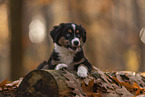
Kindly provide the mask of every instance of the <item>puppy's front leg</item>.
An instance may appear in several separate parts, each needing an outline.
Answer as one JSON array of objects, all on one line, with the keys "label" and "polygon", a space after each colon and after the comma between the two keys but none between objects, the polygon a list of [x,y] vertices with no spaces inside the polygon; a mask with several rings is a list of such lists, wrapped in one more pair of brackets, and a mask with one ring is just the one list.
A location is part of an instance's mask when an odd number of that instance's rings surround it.
[{"label": "puppy's front leg", "polygon": [[55,68],[55,70],[58,70],[69,67],[66,65],[68,64],[57,64]]},{"label": "puppy's front leg", "polygon": [[88,76],[88,68],[84,65],[80,65],[78,68],[77,74],[78,76],[83,78]]}]

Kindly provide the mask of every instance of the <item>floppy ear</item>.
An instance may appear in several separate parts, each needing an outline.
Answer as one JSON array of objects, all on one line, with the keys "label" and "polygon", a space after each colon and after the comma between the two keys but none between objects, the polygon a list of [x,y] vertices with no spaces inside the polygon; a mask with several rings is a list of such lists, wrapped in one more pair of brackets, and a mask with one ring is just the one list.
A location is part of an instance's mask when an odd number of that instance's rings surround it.
[{"label": "floppy ear", "polygon": [[83,43],[87,42],[86,41],[86,31],[80,24],[81,30],[82,28],[82,33]]},{"label": "floppy ear", "polygon": [[51,29],[50,34],[52,38],[54,43],[57,42],[59,35],[62,31],[65,24],[63,23],[62,23],[58,26],[54,26],[52,30]]}]

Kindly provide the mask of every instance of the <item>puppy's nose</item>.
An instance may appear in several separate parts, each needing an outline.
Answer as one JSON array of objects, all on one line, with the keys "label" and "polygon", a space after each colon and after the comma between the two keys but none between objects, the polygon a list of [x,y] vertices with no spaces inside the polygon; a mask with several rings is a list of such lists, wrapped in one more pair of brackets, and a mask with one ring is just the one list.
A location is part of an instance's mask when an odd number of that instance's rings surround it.
[{"label": "puppy's nose", "polygon": [[80,41],[79,38],[74,38],[73,40],[72,38],[71,44],[72,42],[72,46],[79,46],[80,45]]},{"label": "puppy's nose", "polygon": [[75,46],[78,46],[79,44],[79,42],[77,41],[75,41],[73,42]]}]

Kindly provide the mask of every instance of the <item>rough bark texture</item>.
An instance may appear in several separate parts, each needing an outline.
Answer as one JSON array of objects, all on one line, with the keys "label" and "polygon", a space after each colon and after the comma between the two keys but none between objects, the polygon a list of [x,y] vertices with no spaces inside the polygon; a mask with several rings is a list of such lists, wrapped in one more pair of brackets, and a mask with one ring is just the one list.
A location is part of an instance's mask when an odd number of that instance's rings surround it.
[{"label": "rough bark texture", "polygon": [[70,94],[71,93],[71,89],[69,88],[68,87],[66,83],[65,82],[66,78],[63,76],[62,75],[63,71],[46,70],[35,70],[31,72],[27,75],[26,76],[20,85],[18,89],[18,97],[35,97],[33,96],[40,97],[55,97],[66,96]]},{"label": "rough bark texture", "polygon": [[9,82],[8,80],[4,80],[4,81],[0,83],[0,97],[134,97],[145,97],[145,88],[144,90],[145,84],[145,78],[144,73],[138,73],[126,71],[110,72],[103,72],[100,70],[94,67],[94,70],[89,74],[87,78],[83,79],[78,78],[76,74],[76,72],[72,72],[65,70],[34,70],[29,73],[24,77],[22,77],[18,80],[17,81]]}]

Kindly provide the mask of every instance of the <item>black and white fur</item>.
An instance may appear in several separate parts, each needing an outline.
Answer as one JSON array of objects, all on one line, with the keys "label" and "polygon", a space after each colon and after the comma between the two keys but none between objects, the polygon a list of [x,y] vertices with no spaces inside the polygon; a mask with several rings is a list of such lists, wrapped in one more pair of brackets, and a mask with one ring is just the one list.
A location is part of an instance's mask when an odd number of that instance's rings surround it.
[{"label": "black and white fur", "polygon": [[63,68],[67,68],[66,69],[71,71],[72,69],[73,71],[75,70],[77,71],[77,75],[80,77],[87,77],[88,73],[92,70],[92,66],[91,65],[88,61],[84,55],[82,47],[83,45],[86,41],[86,32],[84,28],[80,25],[78,25],[74,23],[62,23],[58,26],[54,26],[53,30],[50,33],[51,36],[53,40],[55,48],[54,48],[52,53],[48,61],[47,62],[45,61],[39,65],[37,69],[52,69],[59,70]]}]

